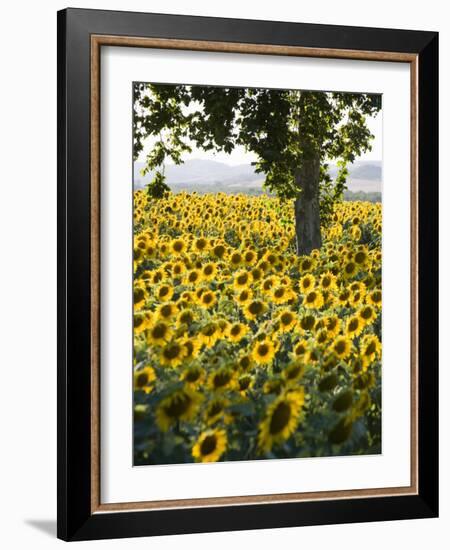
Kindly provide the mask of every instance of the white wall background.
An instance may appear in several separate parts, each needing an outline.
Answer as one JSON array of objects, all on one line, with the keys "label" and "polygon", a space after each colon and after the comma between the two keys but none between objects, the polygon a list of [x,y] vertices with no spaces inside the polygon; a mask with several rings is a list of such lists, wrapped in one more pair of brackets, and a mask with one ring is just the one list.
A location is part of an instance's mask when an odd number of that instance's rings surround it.
[{"label": "white wall background", "polygon": [[[0,369],[2,380],[0,386],[1,451],[0,458],[0,538],[2,547],[12,550],[21,548],[50,549],[63,544],[55,539],[56,495],[56,10],[66,7],[66,3],[54,0],[39,3],[28,1],[6,3],[2,8],[2,30],[0,34],[1,78],[0,95],[0,237],[2,258],[0,276]],[[383,0],[368,5],[358,0],[323,0],[315,2],[232,0],[222,3],[204,0],[102,1],[91,2],[78,0],[75,7],[110,9],[352,25],[420,29],[440,31],[441,155],[441,338],[445,345],[450,329],[449,316],[448,259],[450,220],[445,207],[450,203],[448,156],[450,141],[446,124],[450,122],[448,97],[450,86],[450,19],[441,0],[398,2]],[[446,548],[450,537],[450,478],[448,464],[450,457],[449,400],[447,396],[450,378],[446,354],[442,353],[441,390],[441,519],[428,520],[300,528],[248,532],[196,535],[84,543],[82,547],[135,548],[174,549],[180,547],[197,550],[253,547],[270,548],[277,546],[367,550],[399,544],[413,550],[431,545],[435,548]]]}]

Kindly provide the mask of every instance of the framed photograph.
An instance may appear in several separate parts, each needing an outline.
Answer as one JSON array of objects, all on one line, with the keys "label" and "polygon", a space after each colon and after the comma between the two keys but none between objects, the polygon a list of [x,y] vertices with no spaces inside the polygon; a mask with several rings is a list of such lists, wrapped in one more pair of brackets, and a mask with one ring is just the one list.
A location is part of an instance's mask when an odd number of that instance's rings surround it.
[{"label": "framed photograph", "polygon": [[77,540],[433,517],[438,515],[438,268],[438,34],[432,32],[74,9],[58,12],[58,334],[58,537]]}]

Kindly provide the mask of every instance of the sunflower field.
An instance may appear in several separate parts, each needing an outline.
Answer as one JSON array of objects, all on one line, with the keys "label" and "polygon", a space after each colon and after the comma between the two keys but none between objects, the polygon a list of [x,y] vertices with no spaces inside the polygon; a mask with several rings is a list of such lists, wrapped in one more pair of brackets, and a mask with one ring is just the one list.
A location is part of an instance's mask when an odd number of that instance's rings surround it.
[{"label": "sunflower field", "polygon": [[269,196],[181,193],[154,200],[143,189],[134,192],[134,465],[368,454],[381,453],[381,205],[363,202],[337,202],[329,224],[322,230],[324,245],[307,256],[296,256],[293,203]]}]

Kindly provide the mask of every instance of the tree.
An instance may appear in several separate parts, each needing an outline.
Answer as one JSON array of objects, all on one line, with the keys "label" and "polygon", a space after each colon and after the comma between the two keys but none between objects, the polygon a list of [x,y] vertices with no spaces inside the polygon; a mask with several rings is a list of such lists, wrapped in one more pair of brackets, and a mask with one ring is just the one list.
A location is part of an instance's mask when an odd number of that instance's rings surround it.
[{"label": "tree", "polygon": [[[321,223],[326,223],[335,201],[342,198],[348,173],[347,166],[360,154],[371,149],[372,136],[366,124],[366,117],[377,113],[381,107],[381,95],[368,94],[267,89],[172,85],[137,83],[134,88],[134,132],[133,155],[136,160],[144,148],[144,139],[154,135],[156,141],[147,155],[144,173],[154,170],[155,176],[149,187],[149,193],[159,198],[168,190],[164,175],[164,162],[169,158],[176,164],[182,163],[183,154],[191,152],[191,143],[202,149],[230,153],[239,144],[257,155],[256,171],[265,174],[265,187],[283,199],[293,199],[295,208],[296,246],[298,255],[310,253],[312,249],[321,247]],[[337,178],[333,182],[328,173],[328,163],[331,159],[337,161],[338,171]]]}]

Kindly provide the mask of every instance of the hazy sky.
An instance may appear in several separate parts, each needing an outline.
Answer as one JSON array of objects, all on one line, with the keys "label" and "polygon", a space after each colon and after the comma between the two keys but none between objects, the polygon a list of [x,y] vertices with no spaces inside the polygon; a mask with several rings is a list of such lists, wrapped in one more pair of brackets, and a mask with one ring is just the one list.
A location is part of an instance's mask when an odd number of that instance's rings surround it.
[{"label": "hazy sky", "polygon": [[[194,147],[191,154],[183,154],[183,161],[191,159],[203,159],[214,160],[231,165],[249,164],[253,161],[257,160],[256,156],[252,153],[246,152],[242,146],[237,146],[231,154],[223,153],[214,153],[211,151],[207,151]],[[374,117],[370,117],[366,120],[371,133],[375,136],[372,144],[372,150],[358,158],[357,160],[382,160],[382,110]],[[148,138],[144,143],[144,149],[137,161],[144,162],[147,153],[153,142],[155,142],[157,138]],[[173,164],[169,160],[168,165]]]}]

